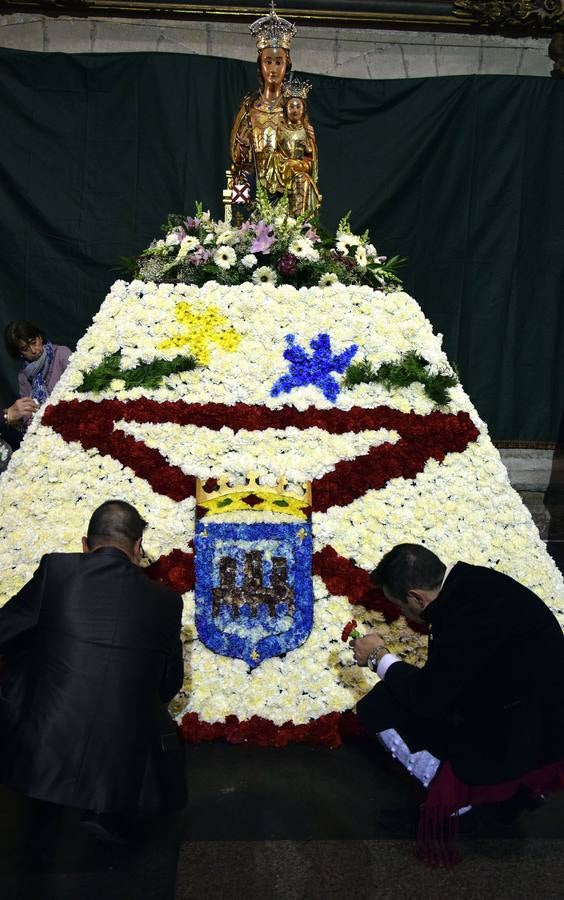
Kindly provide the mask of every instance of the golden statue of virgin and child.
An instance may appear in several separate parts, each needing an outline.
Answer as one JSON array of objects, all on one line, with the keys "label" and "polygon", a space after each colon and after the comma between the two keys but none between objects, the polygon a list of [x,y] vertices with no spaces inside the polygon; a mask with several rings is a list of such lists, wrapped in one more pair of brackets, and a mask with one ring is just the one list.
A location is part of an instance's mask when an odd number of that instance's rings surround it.
[{"label": "golden statue of virgin and child", "polygon": [[296,26],[277,15],[272,5],[271,13],[253,22],[249,29],[256,39],[258,54],[257,63],[261,87],[244,98],[235,118],[231,134],[230,147],[232,163],[233,203],[252,203],[259,184],[273,203],[285,195],[288,199],[288,212],[294,217],[315,215],[321,202],[321,196],[317,187],[318,171],[318,157],[314,130],[308,119],[307,98],[311,84],[289,76],[292,68],[290,49]]}]

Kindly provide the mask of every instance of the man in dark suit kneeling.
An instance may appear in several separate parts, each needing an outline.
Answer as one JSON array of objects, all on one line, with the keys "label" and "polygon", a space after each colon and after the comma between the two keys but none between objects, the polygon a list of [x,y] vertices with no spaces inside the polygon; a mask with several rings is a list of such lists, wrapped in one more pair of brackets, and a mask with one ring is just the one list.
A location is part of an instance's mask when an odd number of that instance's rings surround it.
[{"label": "man in dark suit kneeling", "polygon": [[484,567],[458,563],[447,567],[433,552],[418,544],[401,544],[386,553],[370,578],[406,617],[429,627],[428,659],[422,668],[407,664],[389,652],[376,631],[351,642],[356,662],[377,672],[381,680],[357,705],[358,714],[369,732],[380,735],[383,743],[429,788],[427,810],[437,820],[470,805],[496,803],[512,816],[532,803],[532,798],[564,785],[564,634],[555,616],[534,593],[506,575]]},{"label": "man in dark suit kneeling", "polygon": [[187,800],[182,746],[167,707],[183,682],[183,662],[180,636],[182,599],[169,588],[150,581],[139,567],[144,521],[132,505],[114,499],[101,505],[92,515],[81,553],[52,553],[44,556],[31,580],[0,611],[0,652],[6,662],[0,685],[0,774],[5,785],[34,799],[35,841],[41,845],[63,807],[70,806],[84,810],[83,824],[93,835],[110,842],[121,842],[126,818],[137,814],[167,812],[181,809]]}]

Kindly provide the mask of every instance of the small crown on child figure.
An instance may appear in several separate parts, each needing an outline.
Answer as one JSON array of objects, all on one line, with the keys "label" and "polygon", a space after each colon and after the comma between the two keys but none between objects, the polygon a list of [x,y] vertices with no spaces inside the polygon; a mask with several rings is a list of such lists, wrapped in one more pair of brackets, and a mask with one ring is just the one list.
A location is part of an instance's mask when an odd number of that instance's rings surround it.
[{"label": "small crown on child figure", "polygon": [[277,14],[274,5],[274,0],[271,0],[271,10],[269,14],[256,20],[249,26],[249,30],[256,39],[256,46],[259,51],[267,47],[274,49],[281,48],[289,50],[291,46],[292,40],[297,30],[295,25]]},{"label": "small crown on child figure", "polygon": [[306,100],[309,93],[312,88],[312,84],[304,80],[295,77],[285,83],[284,81],[282,88],[284,99],[297,98],[304,100]]}]

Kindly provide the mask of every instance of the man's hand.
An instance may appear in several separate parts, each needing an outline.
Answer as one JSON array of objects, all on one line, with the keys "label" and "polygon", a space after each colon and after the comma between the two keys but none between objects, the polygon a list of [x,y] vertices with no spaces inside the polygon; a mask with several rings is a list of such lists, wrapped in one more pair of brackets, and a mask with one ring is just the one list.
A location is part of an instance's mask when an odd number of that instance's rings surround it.
[{"label": "man's hand", "polygon": [[377,632],[373,631],[360,638],[350,641],[350,645],[353,650],[354,657],[356,664],[362,667],[367,666],[367,660],[371,652],[380,647],[385,647],[385,642]]},{"label": "man's hand", "polygon": [[10,423],[17,422],[33,415],[37,408],[37,405],[35,401],[29,397],[25,397],[17,400],[6,410],[8,421]]}]

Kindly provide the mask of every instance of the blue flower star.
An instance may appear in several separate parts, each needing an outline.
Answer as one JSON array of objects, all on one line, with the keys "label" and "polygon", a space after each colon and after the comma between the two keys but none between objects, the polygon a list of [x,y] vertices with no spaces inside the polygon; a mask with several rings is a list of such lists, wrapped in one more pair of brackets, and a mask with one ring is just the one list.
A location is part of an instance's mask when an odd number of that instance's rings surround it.
[{"label": "blue flower star", "polygon": [[319,388],[330,402],[335,402],[340,391],[340,387],[337,381],[330,373],[334,372],[343,373],[358,350],[358,346],[355,343],[339,354],[333,354],[331,347],[331,340],[329,335],[321,332],[317,337],[311,340],[310,345],[313,351],[312,356],[308,356],[307,351],[295,342],[295,335],[291,334],[286,336],[287,347],[283,354],[284,358],[290,362],[289,372],[281,376],[271,389],[271,395],[275,397],[282,393],[289,393],[293,388],[312,384]]}]

